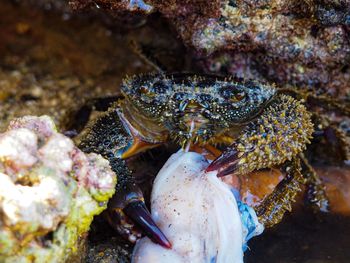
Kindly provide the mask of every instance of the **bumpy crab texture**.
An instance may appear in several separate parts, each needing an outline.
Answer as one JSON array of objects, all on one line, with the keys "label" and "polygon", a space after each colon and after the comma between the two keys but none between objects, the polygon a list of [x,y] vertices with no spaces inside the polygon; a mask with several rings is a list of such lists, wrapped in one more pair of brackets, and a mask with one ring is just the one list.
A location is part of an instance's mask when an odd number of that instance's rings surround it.
[{"label": "bumpy crab texture", "polygon": [[85,154],[78,149],[69,138],[57,132],[53,121],[47,116],[38,117],[28,116],[11,121],[6,132],[0,134],[0,262],[63,262],[68,258],[76,253],[83,234],[87,232],[93,217],[101,212],[106,208],[108,199],[114,194],[116,181],[114,174],[111,170],[107,161],[97,154]]},{"label": "bumpy crab texture", "polygon": [[272,167],[275,165],[283,163],[287,160],[291,160],[295,156],[306,149],[306,143],[310,143],[313,131],[313,126],[310,120],[311,117],[304,106],[299,102],[288,96],[282,95],[280,98],[273,102],[265,113],[255,122],[248,125],[244,133],[237,142],[238,155],[241,155],[241,159],[238,164],[239,168],[239,173],[244,174],[264,168]]},{"label": "bumpy crab texture", "polygon": [[159,74],[153,75],[141,75],[126,79],[121,89],[126,98],[126,102],[124,108],[132,112],[133,108],[135,109],[132,115],[144,115],[163,129],[168,131],[172,139],[179,142],[183,146],[189,141],[201,144],[220,134],[226,129],[234,127],[239,130],[238,128],[259,115],[264,106],[272,99],[276,92],[275,86],[256,82],[252,80],[247,81],[215,76],[198,76],[191,74],[185,74],[168,75]]}]

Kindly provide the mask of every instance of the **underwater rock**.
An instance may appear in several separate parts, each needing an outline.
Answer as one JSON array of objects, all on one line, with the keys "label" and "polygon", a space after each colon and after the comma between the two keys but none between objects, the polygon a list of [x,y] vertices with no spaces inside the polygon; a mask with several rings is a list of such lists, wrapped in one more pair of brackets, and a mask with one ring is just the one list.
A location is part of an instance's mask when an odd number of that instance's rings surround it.
[{"label": "underwater rock", "polygon": [[100,213],[106,208],[108,199],[113,195],[116,182],[115,175],[110,169],[108,161],[96,154],[85,154],[76,147],[70,139],[58,133],[52,120],[47,116],[36,117],[32,116],[25,116],[11,122],[6,132],[0,134],[0,262],[64,262],[71,256],[75,256],[94,216]]},{"label": "underwater rock", "polygon": [[153,187],[151,199],[151,205],[152,215],[155,221],[168,238],[172,244],[172,249],[166,249],[145,238],[138,241],[133,254],[133,263],[160,262],[243,262],[243,252],[246,248],[246,243],[251,237],[261,234],[263,227],[257,220],[254,210],[236,199],[234,194],[235,190],[224,183],[216,176],[216,172],[207,173],[203,172],[209,163],[202,155],[192,152],[179,152],[172,155],[157,175]]},{"label": "underwater rock", "polygon": [[[280,86],[307,88],[314,88],[340,98],[347,98],[349,93],[350,69],[349,65],[350,53],[349,31],[350,27],[350,4],[349,0],[339,1],[318,0],[304,1],[290,1],[286,0],[258,1],[247,0],[241,1],[232,1],[168,0],[164,1],[154,0],[145,0],[145,4],[153,7],[152,11],[158,11],[173,24],[186,46],[194,50],[195,59],[205,71],[214,73],[235,75],[246,78],[253,78],[257,80],[274,82]],[[129,6],[136,1],[120,0],[122,1],[101,0],[93,1],[71,0],[70,4],[75,9],[82,9],[96,4],[107,12],[123,13],[133,11],[147,13],[140,8],[133,9]]]},{"label": "underwater rock", "polygon": [[[174,19],[182,37],[188,45],[210,57],[202,56],[202,65],[206,71],[224,74],[238,75],[239,77],[259,79],[277,83],[281,87],[292,87],[297,86],[302,89],[313,88],[340,98],[345,98],[349,92],[350,71],[348,67],[350,55],[349,33],[344,24],[334,22],[329,26],[324,26],[325,20],[315,20],[313,15],[318,5],[309,1],[298,1],[299,5],[287,4],[297,2],[289,1],[231,1],[220,8],[221,15],[215,18],[209,17],[196,17],[194,21],[186,21],[179,19]],[[350,3],[344,3],[344,10],[350,14]]]},{"label": "underwater rock", "polygon": [[142,0],[127,0],[113,1],[99,0],[95,1],[89,0],[75,0],[73,1],[69,1],[69,3],[73,9],[83,9],[89,7],[103,8],[103,9],[107,10],[111,10],[115,12],[116,13],[120,13],[124,11],[133,12],[149,13],[153,11],[153,6],[147,3]]}]

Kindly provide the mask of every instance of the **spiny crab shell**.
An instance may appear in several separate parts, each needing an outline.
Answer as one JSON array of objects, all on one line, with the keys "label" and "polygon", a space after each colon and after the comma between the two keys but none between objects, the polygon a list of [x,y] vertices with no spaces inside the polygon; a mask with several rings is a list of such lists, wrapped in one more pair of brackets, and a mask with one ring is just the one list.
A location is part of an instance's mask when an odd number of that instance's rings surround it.
[{"label": "spiny crab shell", "polygon": [[238,151],[248,153],[239,161],[239,173],[244,174],[263,168],[268,168],[283,163],[287,160],[291,159],[306,149],[306,145],[310,143],[314,129],[311,121],[311,115],[301,103],[289,96],[284,95],[280,95],[280,97],[270,105],[262,115],[255,121],[247,125],[242,135],[236,142]]}]

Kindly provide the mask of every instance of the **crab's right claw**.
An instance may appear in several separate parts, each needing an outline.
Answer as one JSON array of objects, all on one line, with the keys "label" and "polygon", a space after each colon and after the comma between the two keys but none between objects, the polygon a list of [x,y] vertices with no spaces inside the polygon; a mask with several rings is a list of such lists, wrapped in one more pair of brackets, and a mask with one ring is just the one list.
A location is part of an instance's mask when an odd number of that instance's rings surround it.
[{"label": "crab's right claw", "polygon": [[154,242],[166,248],[171,248],[171,244],[162,231],[158,228],[145,204],[142,193],[138,187],[134,184],[126,184],[124,188],[117,194],[112,197],[109,202],[107,212],[107,219],[111,226],[123,237],[133,243],[137,241],[141,236],[142,232]]},{"label": "crab's right claw", "polygon": [[240,159],[238,156],[238,152],[235,148],[231,148],[225,152],[217,158],[206,168],[206,172],[217,171],[218,171],[217,177],[221,177],[225,176],[229,174],[233,174],[237,171],[238,165]]}]

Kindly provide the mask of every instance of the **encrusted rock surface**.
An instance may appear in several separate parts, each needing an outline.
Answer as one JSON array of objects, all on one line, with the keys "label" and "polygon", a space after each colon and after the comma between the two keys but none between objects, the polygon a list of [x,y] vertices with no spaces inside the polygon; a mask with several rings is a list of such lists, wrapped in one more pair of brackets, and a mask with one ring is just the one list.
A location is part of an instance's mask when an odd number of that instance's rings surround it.
[{"label": "encrusted rock surface", "polygon": [[[265,80],[277,83],[281,86],[297,86],[304,89],[310,88],[349,100],[350,65],[350,2],[346,0],[334,1],[320,0],[300,1],[278,0],[262,1],[240,0],[191,1],[187,0],[169,0],[165,1],[149,0],[145,2],[163,15],[174,25],[185,44],[193,49],[198,59],[202,61],[201,66],[205,71],[237,75],[241,77]],[[101,0],[93,1],[71,0],[71,6],[75,9],[82,9],[97,4],[100,8],[119,13],[123,10],[143,12],[142,8],[132,10],[128,7],[133,3],[143,1],[119,1]]]},{"label": "encrusted rock surface", "polygon": [[11,122],[6,132],[0,134],[0,262],[63,262],[77,253],[80,244],[88,230],[94,216],[100,213],[106,208],[108,199],[114,194],[116,179],[107,161],[97,154],[85,154],[78,149],[69,138],[57,132],[53,121],[47,116],[38,117],[26,116]]}]

